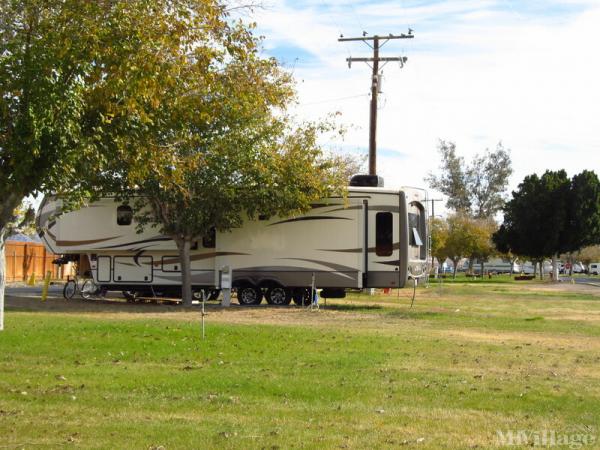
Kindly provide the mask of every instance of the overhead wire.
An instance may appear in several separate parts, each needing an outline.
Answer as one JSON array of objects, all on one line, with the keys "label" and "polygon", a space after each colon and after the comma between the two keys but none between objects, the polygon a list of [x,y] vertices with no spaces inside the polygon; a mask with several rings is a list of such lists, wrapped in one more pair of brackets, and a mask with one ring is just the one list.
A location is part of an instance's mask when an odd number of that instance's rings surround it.
[{"label": "overhead wire", "polygon": [[347,100],[362,97],[366,97],[370,96],[369,92],[364,94],[359,94],[351,96],[348,96],[317,101],[304,103],[300,103],[300,105],[305,106],[313,105],[317,104],[328,103],[338,101]]}]

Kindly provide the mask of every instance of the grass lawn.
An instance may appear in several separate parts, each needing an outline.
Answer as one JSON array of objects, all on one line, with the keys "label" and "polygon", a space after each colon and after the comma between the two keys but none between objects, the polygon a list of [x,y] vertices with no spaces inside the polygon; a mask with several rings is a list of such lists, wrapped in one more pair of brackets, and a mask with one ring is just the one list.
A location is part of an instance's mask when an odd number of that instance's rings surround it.
[{"label": "grass lawn", "polygon": [[408,289],[392,296],[353,295],[313,312],[296,308],[211,308],[207,317],[207,340],[200,340],[199,312],[153,305],[109,305],[88,311],[81,302],[54,300],[53,307],[31,307],[12,300],[6,318],[6,330],[0,334],[0,448],[166,448],[386,448],[403,446],[422,448],[485,448],[501,446],[498,433],[553,430],[557,435],[579,433],[596,437],[596,442],[586,448],[598,448],[600,440],[600,289],[581,290],[570,286],[555,287],[539,283],[481,282],[477,283],[448,283],[418,290],[415,306],[411,309]]}]

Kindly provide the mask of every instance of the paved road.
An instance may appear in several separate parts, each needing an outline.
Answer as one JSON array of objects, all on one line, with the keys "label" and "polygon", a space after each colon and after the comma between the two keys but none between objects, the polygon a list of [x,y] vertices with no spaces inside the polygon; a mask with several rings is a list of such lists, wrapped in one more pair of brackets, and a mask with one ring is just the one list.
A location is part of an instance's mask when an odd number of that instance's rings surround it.
[{"label": "paved road", "polygon": [[598,286],[600,287],[600,277],[596,276],[574,277],[564,276],[560,276],[559,279],[564,282],[571,282],[572,279],[577,284],[589,284],[593,285]]},{"label": "paved road", "polygon": [[[6,295],[22,297],[40,297],[42,293],[42,286],[33,286],[19,285],[15,286],[7,285],[6,289],[5,291]],[[64,285],[60,284],[49,285],[48,296],[51,297],[62,297],[63,286]]]}]

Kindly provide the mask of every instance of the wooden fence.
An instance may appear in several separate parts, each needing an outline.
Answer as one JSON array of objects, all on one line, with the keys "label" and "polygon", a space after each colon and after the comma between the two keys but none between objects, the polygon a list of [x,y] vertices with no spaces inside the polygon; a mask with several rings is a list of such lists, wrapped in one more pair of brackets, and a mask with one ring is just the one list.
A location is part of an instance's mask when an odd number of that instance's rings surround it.
[{"label": "wooden fence", "polygon": [[48,252],[42,243],[13,241],[7,241],[5,246],[6,272],[6,282],[28,281],[33,273],[35,276],[35,280],[43,280],[47,271],[50,271],[52,279],[67,279],[67,275],[71,275],[71,264],[60,266],[51,263],[58,256]]}]

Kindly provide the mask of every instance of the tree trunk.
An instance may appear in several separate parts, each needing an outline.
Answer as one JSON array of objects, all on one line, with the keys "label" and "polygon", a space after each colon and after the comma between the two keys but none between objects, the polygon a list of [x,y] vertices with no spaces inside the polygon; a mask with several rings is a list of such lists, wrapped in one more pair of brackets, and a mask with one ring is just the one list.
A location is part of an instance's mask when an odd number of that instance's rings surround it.
[{"label": "tree trunk", "polygon": [[475,259],[473,255],[472,254],[469,258],[468,273],[472,275],[473,275],[474,261]]},{"label": "tree trunk", "polygon": [[480,265],[480,275],[483,279],[484,273],[484,264],[485,264],[483,259],[482,258]]},{"label": "tree trunk", "polygon": [[569,260],[568,258],[569,264],[569,276],[572,276],[573,274],[573,267],[575,258],[574,258],[572,254],[569,254]]},{"label": "tree trunk", "polygon": [[6,279],[5,246],[5,233],[2,231],[0,231],[0,331],[4,330],[4,305],[5,283]]},{"label": "tree trunk", "polygon": [[558,254],[554,254],[552,257],[552,281],[557,282],[558,280],[559,271],[558,266]]},{"label": "tree trunk", "polygon": [[453,258],[453,279],[457,278],[456,277],[457,269],[459,260],[454,260]]},{"label": "tree trunk", "polygon": [[11,220],[13,220],[13,212],[22,202],[23,196],[15,192],[5,195],[0,204],[0,331],[4,329],[4,300],[6,280],[5,242],[6,238],[9,234],[11,229]]},{"label": "tree trunk", "polygon": [[190,256],[191,246],[191,238],[186,237],[182,239],[176,239],[176,243],[179,251],[181,270],[182,284],[181,288],[182,294],[182,301],[185,306],[191,306],[192,304],[191,268]]},{"label": "tree trunk", "polygon": [[544,273],[543,260],[542,260],[538,261],[538,262],[540,270],[540,280],[543,280],[544,276]]}]

